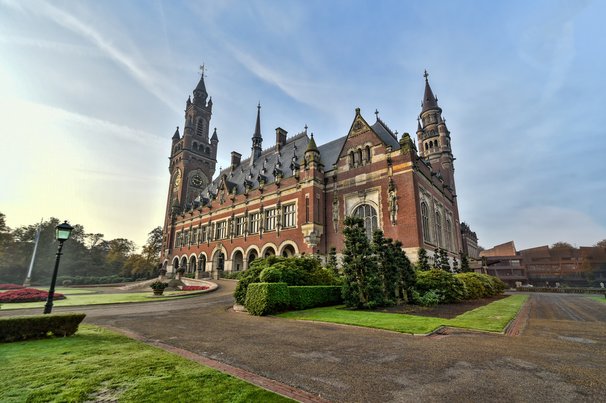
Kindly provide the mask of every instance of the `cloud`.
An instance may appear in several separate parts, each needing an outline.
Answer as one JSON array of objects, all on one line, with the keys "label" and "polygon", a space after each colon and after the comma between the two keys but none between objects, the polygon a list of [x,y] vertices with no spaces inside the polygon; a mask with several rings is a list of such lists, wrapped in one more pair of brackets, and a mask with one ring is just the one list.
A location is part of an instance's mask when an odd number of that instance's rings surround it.
[{"label": "cloud", "polygon": [[[35,2],[29,3],[23,3],[28,7],[28,11],[34,14],[39,14],[51,20],[60,26],[73,32],[81,36],[94,45],[108,57],[119,65],[150,93],[176,113],[182,113],[170,100],[173,98],[169,96],[168,85],[164,84],[160,78],[153,75],[149,69],[149,65],[145,65],[113,44],[101,32],[94,29],[93,26],[82,21],[76,16],[48,2],[39,3]],[[20,9],[23,5],[16,6],[15,3],[5,3],[14,8],[19,7]]]}]

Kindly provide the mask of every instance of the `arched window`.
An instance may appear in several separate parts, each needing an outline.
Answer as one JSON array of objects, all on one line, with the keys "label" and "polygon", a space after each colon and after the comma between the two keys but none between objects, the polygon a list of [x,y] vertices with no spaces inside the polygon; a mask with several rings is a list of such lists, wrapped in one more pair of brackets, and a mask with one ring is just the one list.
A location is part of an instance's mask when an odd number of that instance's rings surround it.
[{"label": "arched window", "polygon": [[362,157],[362,150],[360,149],[357,150],[357,155],[358,165],[362,165],[363,162]]},{"label": "arched window", "polygon": [[370,239],[372,238],[372,234],[378,229],[378,218],[376,210],[368,204],[362,204],[355,209],[353,215],[359,217],[363,219],[367,237]]},{"label": "arched window", "polygon": [[421,202],[421,207],[422,225],[423,237],[424,241],[429,242],[431,242],[431,240],[429,228],[429,221],[428,210],[427,206],[425,202]]},{"label": "arched window", "polygon": [[196,134],[200,136],[203,136],[204,128],[203,120],[202,119],[198,119],[197,121],[196,130]]},{"label": "arched window", "polygon": [[349,156],[349,165],[350,167],[354,167],[355,164],[354,153],[353,151],[350,151]]},{"label": "arched window", "polygon": [[446,243],[445,247],[450,250],[452,251],[456,250],[453,248],[452,239],[452,226],[450,220],[446,219]]},{"label": "arched window", "polygon": [[371,151],[370,146],[366,146],[365,148],[366,156],[366,160],[369,164],[371,160]]},{"label": "arched window", "polygon": [[441,217],[440,213],[436,211],[435,215],[436,239],[436,243],[438,246],[442,246],[442,226]]}]

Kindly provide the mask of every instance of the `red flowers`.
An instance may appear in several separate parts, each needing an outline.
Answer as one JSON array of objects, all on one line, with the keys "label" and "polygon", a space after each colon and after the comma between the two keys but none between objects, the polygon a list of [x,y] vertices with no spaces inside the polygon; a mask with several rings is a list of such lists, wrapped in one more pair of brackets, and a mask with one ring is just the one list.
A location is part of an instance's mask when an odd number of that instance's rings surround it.
[{"label": "red flowers", "polygon": [[210,287],[206,286],[183,286],[182,289],[182,291],[191,291],[202,290],[206,290]]},{"label": "red flowers", "polygon": [[12,284],[8,283],[10,284],[0,284],[0,290],[9,290],[22,289],[26,287],[24,287],[16,284]]},{"label": "red flowers", "polygon": [[[28,302],[45,301],[48,296],[48,292],[46,291],[30,288],[23,288],[19,289],[15,289],[10,291],[0,292],[0,302],[4,303],[19,302]],[[56,300],[64,299],[66,298],[63,294],[55,293],[53,298]]]}]

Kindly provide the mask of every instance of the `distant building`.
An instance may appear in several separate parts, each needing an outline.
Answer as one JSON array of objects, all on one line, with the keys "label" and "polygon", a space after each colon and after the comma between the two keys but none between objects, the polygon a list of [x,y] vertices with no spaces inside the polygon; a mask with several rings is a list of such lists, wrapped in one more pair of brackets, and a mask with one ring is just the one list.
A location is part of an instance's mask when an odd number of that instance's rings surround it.
[{"label": "distant building", "polygon": [[516,251],[513,241],[511,241],[481,252],[487,273],[497,276],[511,286],[515,286],[516,281],[537,286],[549,286],[553,287],[557,285],[574,287],[599,286],[599,282],[606,282],[606,249],[599,247],[582,247],[578,248],[564,247],[551,248],[547,245],[523,250]]},{"label": "distant building", "polygon": [[461,222],[462,251],[468,258],[474,259],[478,259],[479,255],[478,238],[475,232],[470,229],[469,225],[464,222]]},{"label": "distant building", "polygon": [[419,247],[428,249],[430,256],[437,247],[447,250],[450,257],[459,259],[463,247],[474,249],[471,232],[467,234],[467,247],[462,242],[455,186],[451,136],[426,76],[424,95],[417,128],[417,146],[407,132],[399,137],[376,114],[374,123],[367,122],[358,107],[346,134],[319,146],[306,129],[290,138],[280,126],[275,131],[275,142],[269,147],[263,148],[260,104],[257,110],[250,155],[243,160],[240,152],[232,151],[230,165],[215,176],[219,138],[215,129],[209,137],[213,102],[208,97],[203,76],[186,104],[183,134],[177,129],[173,135],[169,167],[170,176],[164,224],[162,262],[169,273],[181,268],[201,276],[216,275],[219,271],[244,271],[254,259],[271,255],[288,256],[306,254],[326,256],[332,247],[340,252],[344,246],[342,233],[345,216],[354,215],[363,218],[368,235],[378,228],[384,231],[386,237],[401,240],[410,259],[415,261]]}]

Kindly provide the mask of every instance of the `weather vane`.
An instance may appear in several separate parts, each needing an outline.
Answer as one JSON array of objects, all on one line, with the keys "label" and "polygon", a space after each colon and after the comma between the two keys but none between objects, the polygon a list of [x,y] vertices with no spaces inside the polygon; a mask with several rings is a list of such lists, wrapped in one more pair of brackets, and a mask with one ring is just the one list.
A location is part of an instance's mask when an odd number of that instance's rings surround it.
[{"label": "weather vane", "polygon": [[204,64],[200,65],[200,73],[202,77],[206,77],[205,71],[206,72],[205,64],[203,63]]}]

